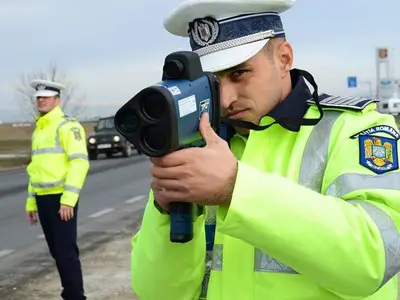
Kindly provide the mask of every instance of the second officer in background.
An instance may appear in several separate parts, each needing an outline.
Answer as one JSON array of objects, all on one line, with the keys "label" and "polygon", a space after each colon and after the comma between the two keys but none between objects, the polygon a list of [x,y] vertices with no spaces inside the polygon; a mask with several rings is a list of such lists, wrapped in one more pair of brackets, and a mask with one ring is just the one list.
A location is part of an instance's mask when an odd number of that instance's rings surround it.
[{"label": "second officer in background", "polygon": [[85,132],[81,124],[73,118],[66,116],[60,106],[60,93],[65,87],[58,83],[42,80],[33,80],[30,85],[35,89],[36,106],[39,113],[36,119],[36,126],[32,138],[32,154],[31,161],[27,168],[29,176],[28,195],[26,203],[26,209],[29,222],[33,225],[37,223],[38,215],[50,253],[55,260],[63,289],[61,295],[64,300],[78,300],[85,299],[79,251],[77,244],[77,221],[78,203],[80,192],[84,184],[89,168],[86,144]]}]

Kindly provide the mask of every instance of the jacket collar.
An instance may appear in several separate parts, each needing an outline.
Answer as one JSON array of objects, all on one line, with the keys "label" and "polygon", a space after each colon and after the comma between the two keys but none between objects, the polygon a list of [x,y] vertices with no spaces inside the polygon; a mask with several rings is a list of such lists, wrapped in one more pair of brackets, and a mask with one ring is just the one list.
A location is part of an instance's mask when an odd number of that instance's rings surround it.
[{"label": "jacket collar", "polygon": [[37,125],[41,127],[44,126],[57,119],[59,119],[65,115],[60,107],[61,106],[56,106],[49,112],[44,115],[40,115],[40,114],[36,116],[36,121]]},{"label": "jacket collar", "polygon": [[[312,99],[312,95],[303,77],[299,75],[298,71],[296,69],[292,69],[290,72],[292,84],[292,89],[291,93],[270,112],[266,114],[276,120],[285,117],[296,117],[303,118],[308,109],[307,99],[308,100]],[[300,125],[295,124],[286,123],[281,125],[288,130],[298,132],[300,129]]]}]

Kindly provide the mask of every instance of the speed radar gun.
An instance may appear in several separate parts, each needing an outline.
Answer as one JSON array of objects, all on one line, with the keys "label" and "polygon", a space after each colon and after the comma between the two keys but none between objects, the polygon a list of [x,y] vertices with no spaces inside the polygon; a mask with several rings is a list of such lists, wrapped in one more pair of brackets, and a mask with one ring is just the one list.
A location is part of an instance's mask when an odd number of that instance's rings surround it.
[{"label": "speed radar gun", "polygon": [[[196,53],[188,51],[170,53],[165,59],[163,68],[162,81],[156,84],[143,89],[119,109],[115,116],[115,125],[117,130],[142,153],[150,157],[160,157],[177,150],[190,147],[203,147],[205,143],[199,131],[199,123],[202,113],[207,112],[209,116],[210,124],[221,137],[226,136],[225,127],[220,125],[219,84],[217,79],[213,73],[203,72],[199,57]],[[171,242],[182,243],[190,241],[193,237],[193,223],[194,215],[193,204],[175,202],[171,204],[170,215],[171,219],[170,236]]]}]

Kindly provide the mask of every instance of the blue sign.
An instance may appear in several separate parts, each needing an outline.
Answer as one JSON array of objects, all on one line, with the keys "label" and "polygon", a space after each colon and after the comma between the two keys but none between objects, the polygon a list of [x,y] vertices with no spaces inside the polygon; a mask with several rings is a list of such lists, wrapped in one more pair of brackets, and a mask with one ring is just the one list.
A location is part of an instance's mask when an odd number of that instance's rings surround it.
[{"label": "blue sign", "polygon": [[385,85],[386,86],[391,84],[391,80],[389,79],[382,79],[380,83],[382,84],[380,85]]},{"label": "blue sign", "polygon": [[349,76],[351,77],[348,77],[347,82],[348,84],[348,88],[356,88],[357,86],[357,77],[353,76]]}]

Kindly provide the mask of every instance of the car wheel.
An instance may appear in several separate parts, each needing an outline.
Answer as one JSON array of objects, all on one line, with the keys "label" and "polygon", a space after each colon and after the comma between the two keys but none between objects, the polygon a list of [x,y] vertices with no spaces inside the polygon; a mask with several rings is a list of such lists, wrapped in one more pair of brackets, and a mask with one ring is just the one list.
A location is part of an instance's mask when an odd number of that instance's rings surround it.
[{"label": "car wheel", "polygon": [[89,153],[89,160],[97,160],[98,156],[98,154],[93,152],[91,153]]}]

